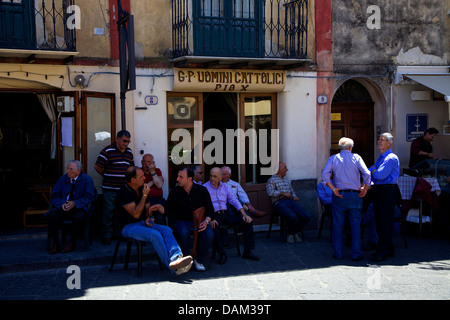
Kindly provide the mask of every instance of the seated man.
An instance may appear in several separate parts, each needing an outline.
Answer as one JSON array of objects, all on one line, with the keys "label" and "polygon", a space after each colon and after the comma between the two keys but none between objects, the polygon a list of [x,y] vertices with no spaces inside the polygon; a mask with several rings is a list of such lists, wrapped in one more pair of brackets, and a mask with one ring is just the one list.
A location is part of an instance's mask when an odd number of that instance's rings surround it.
[{"label": "seated man", "polygon": [[126,183],[120,190],[116,199],[116,205],[121,226],[123,226],[121,233],[124,237],[152,243],[163,264],[177,275],[188,272],[192,264],[192,257],[188,256],[184,257],[180,248],[174,237],[171,229],[167,226],[155,224],[152,215],[153,211],[158,211],[163,214],[165,208],[159,204],[151,206],[148,197],[150,189],[144,182],[144,174],[142,169],[135,167],[130,167],[125,171]]},{"label": "seated man", "polygon": [[288,235],[287,239],[288,243],[300,242],[303,240],[298,234],[309,221],[311,219],[311,215],[297,203],[299,199],[292,188],[290,180],[285,176],[288,170],[284,162],[280,162],[278,172],[267,181],[266,188],[267,194],[271,199],[274,209],[280,214],[287,218],[287,231]]},{"label": "seated man", "polygon": [[204,173],[203,166],[201,165],[196,165],[194,168],[194,175],[193,182],[197,184],[203,185]]},{"label": "seated man", "polygon": [[246,212],[248,212],[251,216],[258,217],[262,217],[266,215],[266,212],[257,210],[253,207],[245,191],[239,183],[230,179],[231,175],[231,168],[227,166],[224,166],[221,168],[222,172],[222,182],[228,185],[233,193],[237,198],[243,207]]},{"label": "seated man", "polygon": [[[248,216],[242,206],[237,199],[232,193],[228,185],[221,182],[222,172],[220,168],[215,167],[210,170],[210,181],[204,184],[204,185],[209,191],[214,208],[215,216],[215,220],[212,225],[215,230],[215,242],[220,255],[219,264],[226,263],[227,257],[222,242],[218,226],[222,225],[236,225],[243,229],[244,237],[244,247],[243,258],[251,260],[258,261],[260,258],[253,254],[252,251],[255,246],[252,218]],[[233,206],[241,215],[241,217],[234,215],[231,211],[227,209],[227,203]]]},{"label": "seated man", "polygon": [[89,214],[89,206],[95,201],[95,191],[92,178],[88,175],[82,172],[82,166],[80,161],[73,160],[68,162],[67,173],[62,176],[57,182],[51,193],[51,197],[50,201],[53,208],[44,216],[48,221],[48,237],[53,240],[53,245],[49,253],[54,254],[61,251],[59,239],[59,230],[62,226],[64,220],[71,219],[73,227],[72,238],[66,245],[62,252],[70,252],[74,250],[78,236],[80,235],[84,224]]},{"label": "seated man", "polygon": [[203,207],[205,208],[205,220],[200,223],[198,231],[198,246],[197,255],[194,261],[194,265],[197,271],[205,271],[204,263],[206,262],[208,251],[212,244],[214,237],[214,233],[209,225],[211,221],[214,211],[208,191],[202,186],[193,182],[194,173],[192,167],[185,167],[178,171],[177,184],[169,195],[166,202],[165,207],[166,214],[170,215],[170,219],[174,221],[174,231],[180,243],[183,252],[187,254],[191,252],[192,245],[191,236],[194,231],[194,222],[193,211]]},{"label": "seated man", "polygon": [[[164,181],[161,170],[156,167],[153,155],[151,154],[144,154],[141,161],[142,167],[141,167],[144,172],[145,182],[150,188],[150,191],[148,195],[149,200],[152,205],[156,204],[160,204],[164,206],[166,200],[164,199],[162,186],[163,188]],[[161,214],[156,213],[155,219],[158,224],[164,224]]]}]

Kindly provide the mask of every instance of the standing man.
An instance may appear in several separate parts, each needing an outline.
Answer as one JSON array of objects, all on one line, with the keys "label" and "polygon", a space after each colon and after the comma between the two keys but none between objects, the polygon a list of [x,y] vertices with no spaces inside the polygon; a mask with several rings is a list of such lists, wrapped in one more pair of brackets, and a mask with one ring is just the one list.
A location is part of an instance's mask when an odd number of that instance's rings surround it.
[{"label": "standing man", "polygon": [[116,142],[104,148],[100,153],[94,166],[95,170],[103,177],[102,187],[103,197],[103,205],[102,226],[103,244],[110,245],[112,236],[119,237],[119,228],[116,214],[115,213],[115,200],[118,192],[126,182],[125,177],[125,172],[130,166],[134,166],[133,154],[129,146],[131,134],[127,130],[122,130],[117,133]]},{"label": "standing man", "polygon": [[[204,185],[209,192],[214,208],[214,215],[218,225],[236,225],[243,229],[244,237],[244,247],[243,258],[249,260],[260,261],[259,257],[252,253],[252,251],[255,247],[252,218],[248,216],[238,200],[227,185],[221,182],[222,176],[221,168],[215,167],[210,170],[210,180],[206,183]],[[227,258],[225,250],[221,240],[221,236],[218,228],[214,225],[216,230],[215,234],[215,238],[218,249],[220,255],[219,264],[223,264],[226,262]],[[241,216],[236,215],[227,207],[227,203],[234,207],[240,214]]]},{"label": "standing man", "polygon": [[433,128],[429,128],[425,131],[424,135],[417,138],[411,143],[409,169],[415,166],[421,162],[425,160],[434,158],[433,152],[433,148],[431,143],[433,140],[435,135],[439,133],[438,129]]},{"label": "standing man", "polygon": [[372,256],[372,261],[376,262],[385,260],[389,256],[394,256],[394,248],[392,243],[393,227],[393,218],[397,201],[397,181],[399,176],[400,166],[399,159],[391,150],[391,146],[393,142],[393,136],[389,133],[384,133],[379,136],[377,146],[381,153],[375,164],[369,168],[371,175],[373,184],[373,204],[378,242],[376,247],[376,251]]},{"label": "standing man", "polygon": [[214,233],[210,225],[213,216],[214,210],[209,194],[206,188],[193,182],[194,173],[191,167],[184,167],[178,173],[177,184],[168,197],[165,206],[165,211],[170,220],[174,220],[173,229],[178,239],[183,252],[187,256],[191,251],[191,236],[194,231],[194,223],[193,212],[199,208],[205,207],[205,220],[200,223],[198,231],[199,245],[198,244],[197,256],[194,261],[194,265],[198,271],[205,271],[204,263],[206,262],[208,251],[212,244],[214,239]]},{"label": "standing man", "polygon": [[148,196],[150,189],[144,181],[144,174],[142,168],[130,167],[125,171],[126,182],[120,190],[116,198],[116,203],[118,210],[119,220],[122,228],[121,232],[124,237],[152,243],[153,246],[161,261],[166,267],[177,275],[188,272],[192,264],[192,256],[183,257],[181,249],[176,241],[170,228],[166,226],[154,223],[152,215],[153,211],[158,211],[164,215],[164,207],[160,204],[155,204],[151,206]]},{"label": "standing man", "polygon": [[280,162],[278,172],[267,181],[266,188],[268,196],[270,197],[274,208],[279,214],[284,216],[287,220],[287,234],[288,232],[287,242],[291,244],[295,242],[302,242],[303,240],[298,234],[309,221],[311,219],[311,215],[302,207],[296,202],[300,199],[296,195],[291,185],[290,181],[286,176],[288,169],[284,162]]},{"label": "standing man", "polygon": [[59,239],[59,231],[65,219],[71,219],[73,223],[72,239],[66,244],[62,252],[70,252],[74,250],[78,236],[81,234],[82,228],[85,221],[90,213],[90,207],[93,203],[95,199],[95,192],[92,178],[88,175],[82,172],[82,166],[79,160],[73,160],[68,162],[67,173],[60,178],[57,182],[51,193],[51,197],[50,201],[53,208],[45,216],[48,221],[48,237],[53,240],[53,245],[50,251],[50,255],[61,251]]},{"label": "standing man", "polygon": [[233,193],[237,198],[243,207],[245,211],[249,213],[251,216],[258,217],[262,217],[266,215],[266,212],[262,211],[256,210],[250,202],[249,198],[245,191],[239,183],[231,179],[231,168],[227,166],[224,166],[221,168],[222,172],[222,182],[228,185]]},{"label": "standing man", "polygon": [[[343,233],[345,220],[348,215],[352,234],[352,260],[357,261],[362,259],[361,248],[361,232],[360,228],[361,220],[361,211],[363,203],[362,199],[365,195],[370,185],[370,173],[361,157],[351,152],[354,145],[353,139],[342,137],[339,142],[340,153],[334,155],[329,158],[322,172],[322,179],[333,192],[332,199],[332,207],[333,229],[332,235],[333,249],[333,257],[339,259],[343,259]],[[364,186],[361,188],[361,175]],[[332,174],[333,180],[330,179]]]}]

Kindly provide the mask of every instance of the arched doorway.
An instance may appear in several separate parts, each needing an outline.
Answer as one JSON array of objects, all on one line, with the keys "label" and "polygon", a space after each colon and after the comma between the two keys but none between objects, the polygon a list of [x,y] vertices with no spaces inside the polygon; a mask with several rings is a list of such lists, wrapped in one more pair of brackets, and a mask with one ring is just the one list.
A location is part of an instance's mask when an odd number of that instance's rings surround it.
[{"label": "arched doorway", "polygon": [[367,165],[372,165],[374,158],[374,145],[373,147],[374,135],[373,121],[374,115],[374,103],[367,89],[361,84],[354,80],[348,80],[341,85],[334,96],[331,107],[331,141],[330,156],[339,152],[338,142],[341,137],[348,137],[354,140],[355,144],[353,152],[359,154]]}]

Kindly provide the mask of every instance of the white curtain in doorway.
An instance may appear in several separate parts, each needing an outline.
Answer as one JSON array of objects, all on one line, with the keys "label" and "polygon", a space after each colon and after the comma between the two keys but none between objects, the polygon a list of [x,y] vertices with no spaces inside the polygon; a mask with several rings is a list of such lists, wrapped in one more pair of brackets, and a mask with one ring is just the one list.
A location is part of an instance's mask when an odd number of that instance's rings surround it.
[{"label": "white curtain in doorway", "polygon": [[51,147],[50,158],[52,159],[56,159],[56,130],[57,120],[56,103],[56,99],[54,94],[37,94],[37,96],[41,104],[50,120],[52,124],[51,141]]}]

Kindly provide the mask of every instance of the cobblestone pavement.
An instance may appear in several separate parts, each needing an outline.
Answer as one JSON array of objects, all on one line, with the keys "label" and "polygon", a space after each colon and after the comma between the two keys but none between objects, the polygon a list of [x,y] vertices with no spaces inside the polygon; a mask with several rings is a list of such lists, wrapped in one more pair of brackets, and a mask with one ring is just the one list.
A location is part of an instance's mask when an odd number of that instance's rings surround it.
[{"label": "cobblestone pavement", "polygon": [[[370,253],[364,253],[364,260],[355,262],[350,259],[350,248],[346,246],[346,257],[342,260],[333,260],[330,239],[325,236],[318,240],[316,232],[307,232],[305,242],[290,244],[282,242],[276,232],[268,240],[265,233],[255,233],[257,247],[254,252],[262,258],[259,262],[245,260],[238,256],[235,248],[228,249],[228,262],[221,266],[212,260],[206,272],[193,271],[178,277],[165,270],[160,271],[157,260],[144,261],[142,277],[138,277],[135,260],[131,260],[128,270],[124,270],[121,260],[110,274],[108,268],[115,245],[106,246],[96,243],[88,250],[78,250],[72,253],[49,256],[45,250],[45,238],[15,239],[0,239],[0,300],[43,300],[55,299],[108,300],[199,300],[249,300],[264,303],[264,300],[387,300],[394,299],[407,300],[450,299],[450,240],[444,239],[408,237],[408,249],[403,248],[401,237],[395,236],[396,256],[376,264],[370,263]],[[122,258],[125,251],[124,244],[121,251]]]}]

